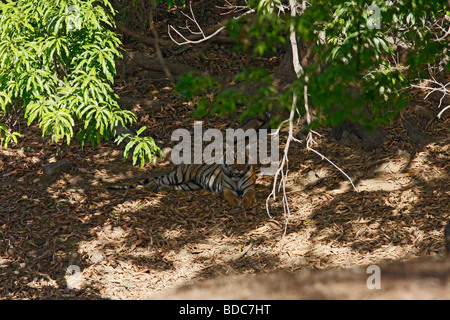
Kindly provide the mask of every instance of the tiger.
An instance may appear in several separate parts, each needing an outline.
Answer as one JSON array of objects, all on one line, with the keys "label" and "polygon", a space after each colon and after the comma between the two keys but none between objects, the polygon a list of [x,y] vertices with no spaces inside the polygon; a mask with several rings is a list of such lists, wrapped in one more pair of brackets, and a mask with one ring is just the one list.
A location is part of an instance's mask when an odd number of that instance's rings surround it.
[{"label": "tiger", "polygon": [[144,185],[146,190],[157,192],[163,190],[175,190],[192,191],[202,189],[218,193],[223,193],[223,195],[230,205],[234,207],[242,207],[247,209],[252,207],[256,199],[255,186],[256,178],[254,165],[248,163],[242,164],[238,164],[236,160],[231,164],[224,163],[220,164],[180,164],[167,174],[155,177],[146,178],[127,186],[111,186],[107,189],[120,190],[133,189],[140,185]]}]

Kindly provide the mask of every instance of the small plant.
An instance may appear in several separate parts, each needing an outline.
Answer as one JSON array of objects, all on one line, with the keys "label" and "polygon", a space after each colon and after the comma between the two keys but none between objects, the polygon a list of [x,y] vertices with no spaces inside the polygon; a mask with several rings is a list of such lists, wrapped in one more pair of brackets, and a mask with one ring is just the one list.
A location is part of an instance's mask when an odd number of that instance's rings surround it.
[{"label": "small plant", "polygon": [[12,141],[12,142],[17,143],[18,137],[22,136],[17,132],[12,132],[8,129],[6,125],[2,124],[0,124],[0,137],[1,145],[3,148],[7,148],[9,143]]},{"label": "small plant", "polygon": [[134,166],[140,159],[140,166],[143,167],[146,162],[155,162],[156,160],[155,155],[161,156],[161,151],[155,143],[153,138],[149,137],[141,137],[140,134],[147,129],[145,126],[138,130],[135,136],[133,136],[129,133],[120,135],[116,138],[115,142],[118,144],[122,143],[127,137],[131,140],[127,144],[124,151],[124,158],[127,159],[132,149],[132,160]]}]

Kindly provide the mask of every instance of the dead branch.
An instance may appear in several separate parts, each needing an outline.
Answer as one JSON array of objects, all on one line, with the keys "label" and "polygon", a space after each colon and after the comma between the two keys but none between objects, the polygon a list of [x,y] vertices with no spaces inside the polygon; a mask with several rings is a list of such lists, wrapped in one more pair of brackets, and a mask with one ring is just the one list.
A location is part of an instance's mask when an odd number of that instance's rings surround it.
[{"label": "dead branch", "polygon": [[159,36],[154,24],[153,10],[151,7],[149,11],[150,17],[150,28],[152,32],[155,39],[154,44],[154,45],[158,59],[161,64],[163,70],[169,80],[173,82],[174,78],[168,67],[164,58],[161,51],[159,41]]},{"label": "dead branch", "polygon": [[[430,82],[433,84],[437,85],[437,87],[433,87],[425,85],[411,85],[412,87],[417,88],[424,89],[428,91],[429,91],[425,98],[426,100],[432,93],[437,92],[441,92],[442,94],[441,98],[439,99],[439,103],[438,108],[441,108],[443,100],[444,101],[445,96],[450,96],[450,82],[444,84],[440,82],[436,81],[436,80],[432,75],[432,79],[428,79],[424,81]],[[446,106],[438,113],[437,118],[441,118],[442,115],[446,110],[450,109],[450,104]]]},{"label": "dead branch", "polygon": [[[189,6],[191,15],[188,15],[182,12],[183,15],[187,18],[186,22],[186,26],[178,28],[186,30],[192,35],[188,36],[184,35],[174,27],[172,25],[168,25],[168,32],[169,36],[173,42],[179,46],[189,44],[197,44],[206,41],[215,37],[226,28],[226,22],[221,23],[221,25],[214,31],[208,34],[203,29],[198,22],[192,9],[192,3],[190,2]],[[239,16],[233,19],[237,19],[248,14],[255,12],[255,9],[249,9]],[[181,41],[176,41],[171,32],[177,33],[175,34],[183,40]],[[196,31],[190,27],[189,22],[191,22],[195,27]],[[228,5],[225,9],[230,10]],[[237,9],[233,12],[238,12]]]},{"label": "dead branch", "polygon": [[[282,200],[285,219],[285,226],[284,235],[286,232],[288,223],[290,216],[290,210],[286,193],[286,183],[289,170],[288,163],[289,162],[288,153],[291,141],[302,142],[293,136],[293,122],[297,107],[297,94],[294,90],[292,104],[289,119],[284,121],[282,124],[288,121],[289,125],[288,137],[285,146],[281,163],[275,174],[272,190],[266,200],[266,210],[270,218],[270,215],[268,205],[268,201],[270,197],[276,198],[276,190],[278,178],[281,175],[280,181],[278,187],[278,192],[282,188],[283,193]],[[297,38],[293,23],[290,24],[290,40],[292,52],[292,60],[295,73],[298,79],[304,74],[304,70],[301,65],[298,54]],[[295,17],[297,14],[296,10],[297,6],[296,0],[290,0],[291,17]],[[307,119],[311,122],[310,118]]]},{"label": "dead branch", "polygon": [[[282,199],[285,221],[285,226],[284,235],[286,234],[287,226],[290,216],[290,210],[286,192],[286,183],[289,171],[288,162],[289,162],[288,153],[291,141],[295,141],[301,143],[302,141],[295,138],[293,134],[294,118],[297,111],[297,92],[293,91],[292,104],[289,119],[282,122],[276,134],[278,134],[282,124],[288,123],[289,127],[288,131],[288,135],[285,146],[282,159],[278,169],[275,174],[272,190],[266,200],[266,210],[270,218],[271,217],[269,212],[268,201],[272,196],[275,201],[276,195],[276,189],[279,176],[280,176],[280,181],[278,184],[278,192],[282,189]],[[295,73],[297,78],[304,77],[305,83],[303,90],[304,96],[304,106],[306,113],[307,124],[310,125],[312,121],[308,100],[308,77],[305,73],[300,61],[298,52],[297,35],[295,31],[293,23],[290,24],[290,41],[292,53],[292,61]],[[329,159],[311,147],[312,145],[316,144],[313,138],[313,134],[320,135],[311,129],[306,140],[306,146],[308,150],[320,156],[322,160],[326,160],[336,168],[349,180],[355,191],[357,190],[350,177],[334,163]],[[294,18],[305,10],[307,5],[306,0],[302,2],[301,6],[297,4],[297,0],[289,0],[291,15]]]},{"label": "dead branch", "polygon": [[450,16],[446,15],[445,15],[433,22],[432,27],[434,27],[438,34],[436,35],[436,39],[434,39],[434,40],[439,42],[444,40],[445,39],[450,36]]},{"label": "dead branch", "polygon": [[235,5],[226,0],[225,1],[226,4],[223,6],[216,6],[216,8],[223,10],[229,10],[220,14],[221,15],[225,15],[237,13],[247,9],[248,7],[247,5],[243,6]]}]

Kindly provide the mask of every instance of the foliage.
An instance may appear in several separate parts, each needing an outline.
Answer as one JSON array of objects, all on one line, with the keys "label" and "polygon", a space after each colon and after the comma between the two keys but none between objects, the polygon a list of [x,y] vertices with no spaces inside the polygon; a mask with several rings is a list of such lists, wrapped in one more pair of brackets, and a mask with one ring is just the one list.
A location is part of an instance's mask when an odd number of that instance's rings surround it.
[{"label": "foliage", "polygon": [[8,129],[6,125],[0,123],[0,139],[2,146],[2,147],[7,148],[9,143],[12,141],[12,142],[17,143],[18,137],[22,136],[17,132],[12,132]]},{"label": "foliage", "polygon": [[[43,136],[50,135],[54,143],[64,139],[69,144],[73,136],[77,135],[83,145],[88,140],[94,145],[99,144],[103,137],[108,139],[118,124],[125,126],[136,121],[135,115],[131,112],[120,108],[117,102],[117,97],[110,85],[114,80],[116,59],[122,56],[119,50],[121,43],[117,35],[109,29],[115,26],[112,17],[114,11],[108,0],[99,1],[95,0],[38,0],[16,1],[8,0],[0,4],[0,112],[6,113],[13,108],[23,107],[28,126],[36,121],[42,130]],[[18,133],[9,133],[3,124],[0,136],[5,146],[10,141],[17,141]]]},{"label": "foliage", "polygon": [[156,161],[154,155],[161,156],[161,151],[156,145],[152,137],[141,137],[140,134],[147,128],[144,126],[138,130],[135,136],[131,136],[131,134],[125,134],[119,135],[116,139],[117,144],[122,143],[125,139],[129,138],[131,140],[127,144],[124,151],[124,157],[128,158],[131,150],[133,150],[132,157],[133,165],[135,165],[139,159],[141,168],[147,162]]},{"label": "foliage", "polygon": [[[239,19],[231,19],[229,26],[231,35],[242,39],[243,47],[252,50],[253,54],[266,55],[271,51],[279,50],[289,37],[289,25],[293,25],[300,44],[312,47],[317,59],[305,68],[305,76],[295,79],[284,91],[277,90],[267,79],[266,72],[245,71],[239,74],[235,80],[259,81],[262,85],[256,95],[249,95],[245,92],[230,92],[226,90],[217,95],[215,100],[209,105],[200,104],[198,114],[235,112],[237,103],[247,106],[242,116],[260,114],[265,110],[271,110],[273,106],[289,109],[292,102],[292,93],[296,91],[299,97],[303,97],[303,87],[307,84],[310,103],[317,113],[313,126],[337,125],[346,119],[356,120],[369,127],[375,123],[383,123],[392,119],[405,104],[408,97],[405,88],[423,71],[426,64],[437,65],[449,46],[449,38],[437,41],[433,22],[449,10],[447,1],[426,1],[422,0],[402,1],[325,1],[319,0],[309,1],[309,5],[303,13],[294,17],[286,12],[288,8],[278,1],[257,0],[248,2],[257,12],[256,17],[245,16]],[[403,43],[409,50],[409,58],[405,65],[398,64],[395,60],[393,43]],[[297,108],[299,116],[304,113],[302,107],[303,100],[299,99]],[[379,29],[377,28],[374,4],[379,11]],[[183,83],[185,87],[190,86],[190,82],[185,79]]]},{"label": "foliage", "polygon": [[[261,9],[259,14],[255,16],[245,16],[239,19],[231,19],[228,26],[231,36],[241,40],[241,45],[239,48],[248,50],[251,49],[252,53],[260,56],[264,55],[267,51],[276,52],[279,46],[285,44],[287,39],[286,35],[290,26],[285,20],[280,18],[277,14]],[[265,5],[261,8],[267,8]]]},{"label": "foliage", "polygon": [[[371,1],[337,1],[330,16],[323,15],[320,7],[312,7],[306,11],[304,15],[298,18],[296,29],[305,39],[313,39],[313,35],[304,27],[315,23],[320,26],[318,32],[324,35],[324,41],[316,48],[323,59],[324,71],[318,72],[311,67],[309,90],[312,102],[323,117],[318,122],[323,125],[329,124],[335,125],[348,118],[359,121],[369,127],[375,122],[386,122],[393,118],[404,105],[408,98],[405,89],[411,80],[415,79],[426,63],[435,64],[436,53],[444,51],[448,44],[440,43],[437,47],[433,45],[432,33],[425,21],[435,21],[445,8],[445,2],[399,1],[394,4],[377,3],[380,10],[380,30],[367,23],[373,12],[368,8],[375,3]],[[407,43],[411,58],[403,66],[396,63],[392,46],[392,38],[397,42]],[[357,84],[360,94],[356,95],[348,90],[350,86]],[[371,106],[371,114],[366,114],[368,102]],[[317,19],[322,16],[322,21]]]}]

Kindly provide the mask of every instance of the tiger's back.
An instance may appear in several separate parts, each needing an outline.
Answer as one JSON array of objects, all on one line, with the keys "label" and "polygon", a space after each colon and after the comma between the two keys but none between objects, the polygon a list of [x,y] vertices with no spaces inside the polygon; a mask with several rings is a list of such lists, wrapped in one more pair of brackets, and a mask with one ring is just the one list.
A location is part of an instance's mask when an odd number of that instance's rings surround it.
[{"label": "tiger's back", "polygon": [[160,176],[153,179],[154,186],[153,187],[155,191],[166,190],[186,190],[184,191],[203,189],[219,193],[223,191],[222,176],[223,174],[222,165],[218,164],[182,164],[177,166],[174,170],[165,175]]},{"label": "tiger's back", "polygon": [[115,187],[110,187],[110,189],[118,190],[131,189],[141,185],[145,185],[145,189],[154,191],[167,190],[182,190],[187,191],[203,189],[219,193],[223,193],[226,200],[233,206],[240,206],[247,208],[252,206],[256,198],[255,189],[255,184],[256,178],[254,166],[250,164],[237,164],[236,161],[232,164],[183,164],[179,165],[172,171],[167,174],[142,180],[129,186]]}]

